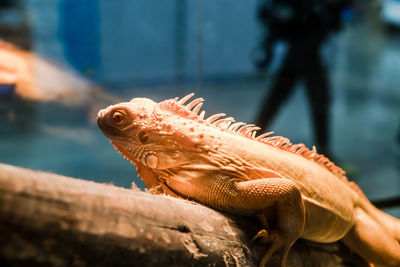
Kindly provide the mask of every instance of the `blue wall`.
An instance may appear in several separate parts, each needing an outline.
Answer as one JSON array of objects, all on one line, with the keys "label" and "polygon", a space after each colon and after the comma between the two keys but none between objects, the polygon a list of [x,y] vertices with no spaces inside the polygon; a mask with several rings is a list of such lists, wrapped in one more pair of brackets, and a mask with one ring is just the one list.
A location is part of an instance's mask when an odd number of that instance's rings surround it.
[{"label": "blue wall", "polygon": [[[195,78],[200,63],[204,78],[219,76],[234,75],[253,71],[249,59],[250,52],[255,47],[257,27],[254,15],[256,2],[252,1],[206,0],[207,1],[165,0],[149,1],[143,0],[131,1],[115,0],[115,1],[101,1],[102,66],[102,77],[104,81],[128,81],[137,82],[161,79],[166,80],[173,79],[178,76],[177,72],[182,72],[186,80]],[[184,24],[177,24],[182,20]]]},{"label": "blue wall", "polygon": [[58,32],[64,48],[64,55],[73,68],[86,75],[93,78],[97,76],[100,65],[100,40],[99,25],[100,19],[99,15],[98,0],[61,0],[58,6],[59,12],[59,25]]},{"label": "blue wall", "polygon": [[163,83],[167,81],[186,81],[198,78],[198,71],[202,70],[202,78],[206,79],[222,77],[233,77],[239,74],[246,74],[253,71],[249,58],[251,51],[256,46],[257,32],[257,25],[255,17],[256,1],[206,0],[98,0],[26,0],[31,17],[36,51],[48,58],[69,65],[85,75],[101,83],[130,85],[148,83]]}]

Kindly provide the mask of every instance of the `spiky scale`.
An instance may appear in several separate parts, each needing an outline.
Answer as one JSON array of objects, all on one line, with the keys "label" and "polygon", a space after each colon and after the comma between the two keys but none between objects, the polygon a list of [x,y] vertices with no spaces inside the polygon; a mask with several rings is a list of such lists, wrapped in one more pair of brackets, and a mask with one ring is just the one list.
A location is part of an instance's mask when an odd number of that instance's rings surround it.
[{"label": "spiky scale", "polygon": [[178,101],[176,102],[180,105],[184,105],[190,98],[194,96],[194,93],[191,93],[185,96],[181,99]]},{"label": "spiky scale", "polygon": [[246,124],[247,123],[242,122],[238,122],[233,124],[228,128],[228,131],[236,132],[239,127]]},{"label": "spiky scale", "polygon": [[186,105],[186,107],[189,111],[190,110],[195,106],[201,102],[205,101],[204,100],[203,98],[198,98],[196,99],[195,99]]},{"label": "spiky scale", "polygon": [[219,114],[215,114],[206,119],[206,123],[207,122],[211,124],[215,121],[222,117],[226,115],[225,113],[217,113]]},{"label": "spiky scale", "polygon": [[235,120],[231,117],[229,117],[227,118],[220,119],[216,121],[213,123],[215,126],[219,126],[224,123],[229,122],[231,122]]},{"label": "spiky scale", "polygon": [[205,111],[204,110],[200,113],[199,118],[202,120],[204,120],[205,115]]},{"label": "spiky scale", "polygon": [[273,134],[275,132],[272,131],[270,132],[264,133],[256,137],[257,140],[260,140],[264,138]]},{"label": "spiky scale", "polygon": [[260,130],[260,127],[254,126],[250,127],[246,127],[248,128],[244,131],[244,134],[249,135],[249,133],[253,133],[251,132]]},{"label": "spiky scale", "polygon": [[203,104],[204,103],[201,103],[197,104],[197,106],[192,110],[194,111],[192,111],[194,115],[197,115],[201,108]]}]

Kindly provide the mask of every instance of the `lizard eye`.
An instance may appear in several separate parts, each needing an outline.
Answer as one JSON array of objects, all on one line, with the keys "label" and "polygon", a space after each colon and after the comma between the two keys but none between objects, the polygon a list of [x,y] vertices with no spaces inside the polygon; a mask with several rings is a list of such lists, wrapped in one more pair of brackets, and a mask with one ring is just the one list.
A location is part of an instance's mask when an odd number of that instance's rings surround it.
[{"label": "lizard eye", "polygon": [[114,122],[116,125],[120,125],[125,123],[127,119],[126,113],[121,110],[119,110],[115,111],[112,115],[112,118]]}]

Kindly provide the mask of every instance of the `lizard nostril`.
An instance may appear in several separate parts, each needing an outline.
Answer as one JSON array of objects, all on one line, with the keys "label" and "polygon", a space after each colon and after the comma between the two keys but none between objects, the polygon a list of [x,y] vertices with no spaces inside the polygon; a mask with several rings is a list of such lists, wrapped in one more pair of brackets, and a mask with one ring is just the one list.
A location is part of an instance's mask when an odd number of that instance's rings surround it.
[{"label": "lizard nostril", "polygon": [[103,117],[103,116],[105,112],[105,111],[106,110],[102,109],[98,112],[97,116],[97,120],[98,119],[102,117]]}]

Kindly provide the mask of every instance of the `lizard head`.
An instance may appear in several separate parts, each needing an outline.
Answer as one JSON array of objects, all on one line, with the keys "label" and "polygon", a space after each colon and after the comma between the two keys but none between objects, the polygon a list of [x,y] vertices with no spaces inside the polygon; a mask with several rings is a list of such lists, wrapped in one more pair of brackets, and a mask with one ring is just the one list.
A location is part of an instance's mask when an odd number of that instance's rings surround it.
[{"label": "lizard head", "polygon": [[178,122],[171,124],[169,118],[171,115],[160,107],[160,105],[147,98],[134,98],[129,102],[125,102],[110,106],[99,111],[97,119],[98,126],[105,135],[119,152],[137,166],[138,164],[148,168],[162,170],[185,164],[186,161],[184,155],[188,155],[191,153],[183,153],[193,149],[193,146],[183,131],[178,131],[172,127]]},{"label": "lizard head", "polygon": [[[176,176],[178,172],[189,168],[193,168],[193,164],[197,164],[203,171],[209,160],[204,152],[209,150],[205,140],[206,130],[195,129],[197,121],[205,125],[205,121],[197,113],[201,106],[203,99],[199,98],[186,105],[182,105],[194,94],[190,94],[180,100],[176,99],[171,99],[158,103],[146,98],[135,98],[130,101],[112,105],[98,112],[97,122],[100,129],[111,142],[115,149],[134,164],[140,176],[148,188],[156,187],[166,177]],[[194,175],[194,171],[189,172]]]},{"label": "lizard head", "polygon": [[172,182],[179,183],[179,187],[171,186],[179,189],[206,186],[205,180],[201,178],[204,173],[215,170],[217,165],[222,163],[214,161],[210,155],[214,149],[219,138],[210,127],[211,123],[215,123],[215,127],[221,123],[232,122],[233,118],[220,119],[224,114],[212,115],[209,119],[204,119],[204,110],[199,114],[203,99],[198,97],[187,104],[185,104],[194,94],[190,94],[180,99],[176,98],[163,101],[158,103],[146,98],[135,98],[130,101],[112,105],[98,112],[97,122],[100,129],[111,142],[116,150],[135,165],[139,175],[143,180],[148,188],[170,186]]}]

